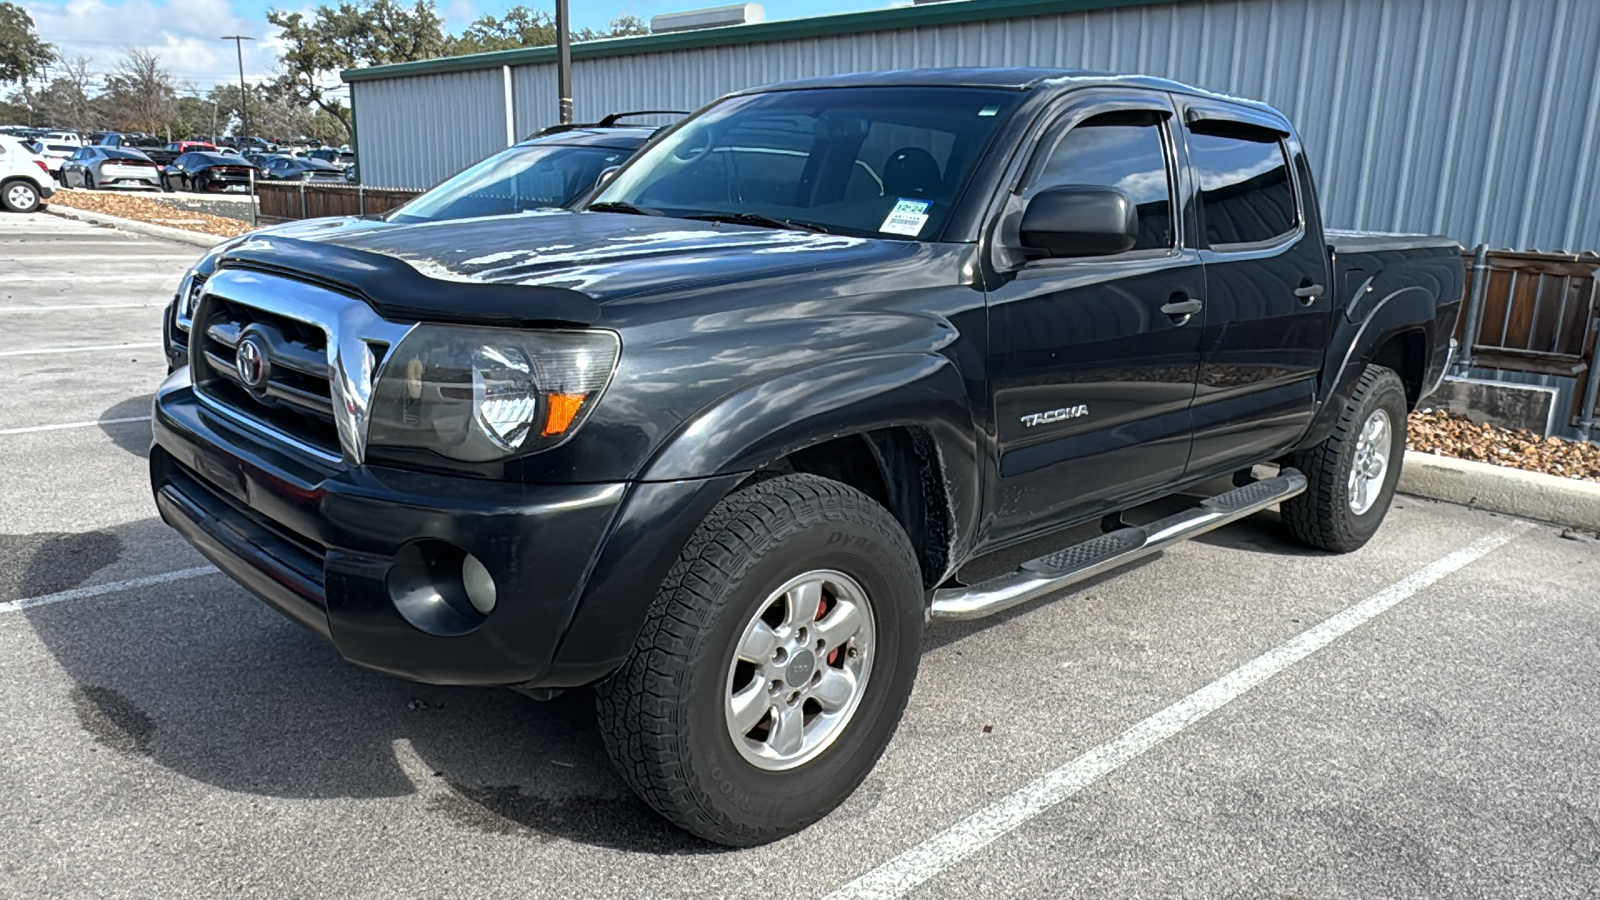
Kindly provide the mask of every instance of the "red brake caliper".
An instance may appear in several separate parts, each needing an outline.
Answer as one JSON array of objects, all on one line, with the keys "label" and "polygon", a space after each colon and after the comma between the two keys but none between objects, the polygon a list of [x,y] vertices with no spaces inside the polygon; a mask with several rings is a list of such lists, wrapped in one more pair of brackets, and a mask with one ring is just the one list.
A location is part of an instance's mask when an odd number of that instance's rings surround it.
[{"label": "red brake caliper", "polygon": [[[815,621],[820,621],[824,616],[828,608],[827,600],[825,596],[819,600],[819,603],[815,617]],[[826,663],[831,666],[835,664],[840,651],[838,647],[828,653]]]}]

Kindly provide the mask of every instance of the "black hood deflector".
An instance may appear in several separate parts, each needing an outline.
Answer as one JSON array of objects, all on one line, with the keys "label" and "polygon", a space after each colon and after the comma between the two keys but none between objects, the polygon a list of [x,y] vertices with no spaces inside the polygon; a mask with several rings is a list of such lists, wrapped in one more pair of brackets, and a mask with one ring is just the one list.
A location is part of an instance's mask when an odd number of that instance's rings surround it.
[{"label": "black hood deflector", "polygon": [[386,318],[504,326],[563,324],[588,326],[600,319],[600,306],[592,297],[570,288],[430,279],[398,258],[329,243],[266,234],[255,236],[224,253],[217,267],[253,269],[321,283],[330,288],[359,297]]}]

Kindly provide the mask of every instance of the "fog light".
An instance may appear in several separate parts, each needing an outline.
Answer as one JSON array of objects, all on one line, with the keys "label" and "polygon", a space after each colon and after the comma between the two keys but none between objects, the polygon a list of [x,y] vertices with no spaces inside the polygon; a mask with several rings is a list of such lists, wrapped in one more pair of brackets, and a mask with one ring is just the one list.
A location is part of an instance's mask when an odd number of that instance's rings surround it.
[{"label": "fog light", "polygon": [[496,585],[492,576],[480,561],[469,552],[464,558],[462,565],[462,580],[469,603],[481,614],[487,616],[495,608],[497,593]]}]

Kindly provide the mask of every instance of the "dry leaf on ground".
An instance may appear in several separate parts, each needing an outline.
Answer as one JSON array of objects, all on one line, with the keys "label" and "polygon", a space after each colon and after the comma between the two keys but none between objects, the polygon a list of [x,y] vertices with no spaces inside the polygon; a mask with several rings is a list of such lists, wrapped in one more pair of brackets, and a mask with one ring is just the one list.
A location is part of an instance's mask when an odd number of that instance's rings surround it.
[{"label": "dry leaf on ground", "polygon": [[1579,479],[1600,481],[1600,445],[1539,436],[1531,432],[1475,423],[1466,417],[1442,410],[1424,409],[1411,414],[1409,422],[1408,447],[1412,450]]},{"label": "dry leaf on ground", "polygon": [[60,189],[49,199],[51,204],[223,237],[232,237],[254,230],[249,223],[210,214],[177,209],[150,196],[132,193],[103,190],[95,191]]}]

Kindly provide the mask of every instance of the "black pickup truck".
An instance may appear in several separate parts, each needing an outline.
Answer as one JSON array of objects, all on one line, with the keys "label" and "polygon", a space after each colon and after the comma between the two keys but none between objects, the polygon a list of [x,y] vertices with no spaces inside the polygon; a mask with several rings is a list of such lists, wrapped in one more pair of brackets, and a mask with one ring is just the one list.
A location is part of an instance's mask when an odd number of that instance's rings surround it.
[{"label": "black pickup truck", "polygon": [[[572,209],[432,222],[329,220],[247,238],[215,254],[195,295],[187,362],[157,392],[150,474],[161,515],[231,577],[363,667],[437,684],[510,686],[535,696],[593,685],[605,744],[621,775],[667,819],[709,840],[742,846],[780,838],[822,818],[862,782],[894,732],[913,685],[925,620],[974,618],[1016,605],[1273,505],[1289,533],[1312,548],[1350,552],[1372,538],[1389,506],[1404,452],[1406,415],[1444,376],[1464,278],[1458,247],[1447,239],[1324,232],[1307,159],[1291,124],[1272,108],[1158,79],[1067,71],[956,69],[830,77],[734,93],[659,136]],[[1051,551],[999,577],[964,583],[966,563],[1029,540]],[[1175,512],[1173,499],[1232,478]]]}]

